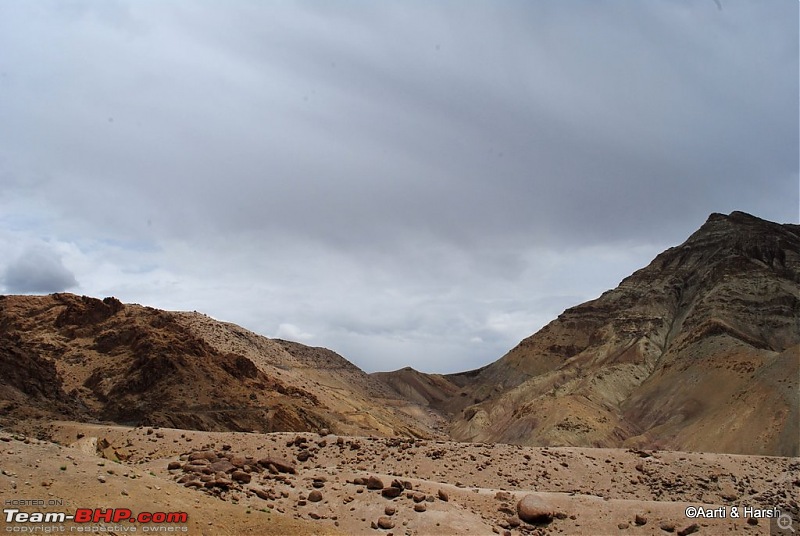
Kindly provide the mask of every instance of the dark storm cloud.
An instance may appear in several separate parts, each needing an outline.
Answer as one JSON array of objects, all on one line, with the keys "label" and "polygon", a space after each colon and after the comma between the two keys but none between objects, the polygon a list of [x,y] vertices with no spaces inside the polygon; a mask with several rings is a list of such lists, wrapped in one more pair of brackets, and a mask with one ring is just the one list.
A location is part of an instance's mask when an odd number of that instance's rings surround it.
[{"label": "dark storm cloud", "polygon": [[43,249],[29,249],[9,264],[5,270],[3,280],[8,293],[48,293],[64,291],[79,285],[74,276],[63,264],[62,260],[56,253]]},{"label": "dark storm cloud", "polygon": [[[428,232],[451,242],[494,240],[498,232],[524,236],[545,226],[556,242],[647,234],[682,217],[702,218],[712,205],[728,211],[760,191],[763,179],[787,185],[796,166],[796,58],[791,36],[778,5],[732,6],[721,13],[714,5],[659,2],[638,5],[470,4],[287,4],[223,6],[121,5],[118,14],[94,2],[79,18],[71,13],[66,24],[56,15],[50,24],[64,24],[46,45],[63,47],[68,65],[42,64],[54,84],[40,89],[53,117],[60,137],[72,128],[85,133],[56,151],[60,166],[52,179],[59,186],[81,181],[112,202],[99,209],[120,211],[114,200],[133,200],[121,217],[150,206],[167,233],[192,234],[188,226],[209,225],[227,231],[281,230],[348,244],[372,243],[400,234]],[[120,216],[111,222],[126,227]]]},{"label": "dark storm cloud", "polygon": [[[658,0],[632,3],[566,2],[133,2],[123,1],[21,2],[0,4],[0,50],[13,51],[0,57],[0,210],[36,223],[35,237],[72,244],[80,281],[103,281],[98,289],[130,288],[134,300],[145,291],[178,307],[240,311],[225,300],[250,300],[247,289],[260,288],[269,310],[256,299],[239,321],[265,331],[302,334],[307,340],[366,354],[387,351],[387,339],[418,340],[417,353],[432,340],[456,356],[457,340],[502,340],[485,353],[499,352],[560,311],[547,295],[591,297],[617,282],[661,248],[681,242],[713,212],[743,210],[778,222],[798,219],[798,59],[797,2],[696,2]],[[135,244],[146,252],[134,255],[107,244]]]}]

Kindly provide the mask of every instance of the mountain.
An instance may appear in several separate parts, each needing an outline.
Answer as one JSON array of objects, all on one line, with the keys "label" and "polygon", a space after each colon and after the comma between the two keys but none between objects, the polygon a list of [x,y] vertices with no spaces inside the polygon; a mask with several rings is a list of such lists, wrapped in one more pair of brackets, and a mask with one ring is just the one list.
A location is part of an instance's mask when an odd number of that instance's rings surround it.
[{"label": "mountain", "polygon": [[740,211],[728,215],[714,214],[682,244],[659,254],[653,261],[598,298],[569,309],[497,361],[479,371],[464,388],[460,398],[469,402],[452,417],[451,436],[457,440],[545,445],[657,447],[684,450],[798,456],[800,429],[798,378],[800,369],[800,225],[770,223]]},{"label": "mountain", "polygon": [[395,436],[545,446],[657,448],[782,456],[800,456],[800,225],[772,223],[738,211],[728,215],[714,214],[682,244],[669,249],[598,298],[569,309],[493,363],[476,370],[447,375],[427,374],[409,368],[368,375],[335,352],[284,340],[270,339],[199,313],[168,312],[107,298],[102,300],[62,293],[48,296],[0,296],[0,426],[57,419],[217,431],[331,431],[337,434]]},{"label": "mountain", "polygon": [[23,419],[68,419],[215,431],[315,431],[326,429],[339,433],[433,437],[439,424],[434,413],[407,401],[332,351],[263,337],[232,324],[220,322],[202,314],[169,312],[136,305],[125,305],[114,298],[97,299],[66,294],[44,296],[0,296],[0,424],[10,426]]}]

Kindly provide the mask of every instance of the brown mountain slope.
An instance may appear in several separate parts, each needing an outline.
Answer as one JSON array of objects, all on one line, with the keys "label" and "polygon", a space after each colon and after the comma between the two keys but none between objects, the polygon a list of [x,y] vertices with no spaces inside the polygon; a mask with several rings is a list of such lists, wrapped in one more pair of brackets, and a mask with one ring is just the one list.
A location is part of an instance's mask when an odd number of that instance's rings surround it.
[{"label": "brown mountain slope", "polygon": [[123,424],[145,424],[190,429],[228,431],[311,431],[325,428],[343,433],[432,436],[430,412],[402,400],[392,391],[331,351],[263,338],[232,324],[221,323],[197,313],[173,313],[135,305],[124,305],[112,297],[102,300],[65,294],[45,296],[0,296],[0,424],[8,426],[21,419],[35,417],[110,421]]},{"label": "brown mountain slope", "polygon": [[532,445],[614,446],[626,445],[655,445],[684,450],[783,455],[798,455],[798,381],[800,357],[800,225],[771,223],[737,211],[728,216],[715,214],[683,244],[668,250],[599,298],[570,309],[479,373],[467,388],[473,404],[454,417],[451,433],[458,440],[511,442]]}]

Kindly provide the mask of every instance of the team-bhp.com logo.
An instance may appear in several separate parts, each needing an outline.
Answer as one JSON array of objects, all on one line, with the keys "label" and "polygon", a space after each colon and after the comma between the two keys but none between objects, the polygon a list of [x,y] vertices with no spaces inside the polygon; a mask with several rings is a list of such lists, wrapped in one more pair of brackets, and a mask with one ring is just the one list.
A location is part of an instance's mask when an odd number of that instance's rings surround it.
[{"label": "team-bhp.com logo", "polygon": [[122,508],[112,509],[96,509],[81,508],[77,509],[74,514],[68,514],[64,512],[25,512],[12,508],[3,509],[6,523],[63,523],[68,521],[76,523],[121,523],[125,522],[136,523],[186,523],[189,515],[185,512],[143,512],[135,514],[129,509]]}]

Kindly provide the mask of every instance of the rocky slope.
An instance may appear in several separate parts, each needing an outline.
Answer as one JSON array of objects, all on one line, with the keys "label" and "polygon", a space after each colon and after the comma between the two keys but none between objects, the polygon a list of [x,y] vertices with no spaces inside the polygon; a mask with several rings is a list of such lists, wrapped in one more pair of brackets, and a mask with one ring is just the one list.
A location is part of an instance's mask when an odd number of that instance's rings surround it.
[{"label": "rocky slope", "polygon": [[173,313],[135,305],[124,305],[112,297],[102,300],[65,294],[45,296],[0,296],[0,423],[8,426],[27,418],[59,418],[168,426],[185,429],[251,431],[306,431],[326,429],[343,433],[431,437],[436,420],[431,412],[401,398],[384,385],[329,350],[264,338],[235,325],[219,322],[199,313]]},{"label": "rocky slope", "polygon": [[727,216],[716,213],[684,243],[661,253],[651,263],[596,299],[572,308],[477,374],[465,388],[471,405],[453,415],[452,436],[458,440],[515,443],[533,445],[620,446],[658,446],[676,449],[795,456],[799,454],[798,378],[800,374],[800,225],[774,224],[737,211]]}]

